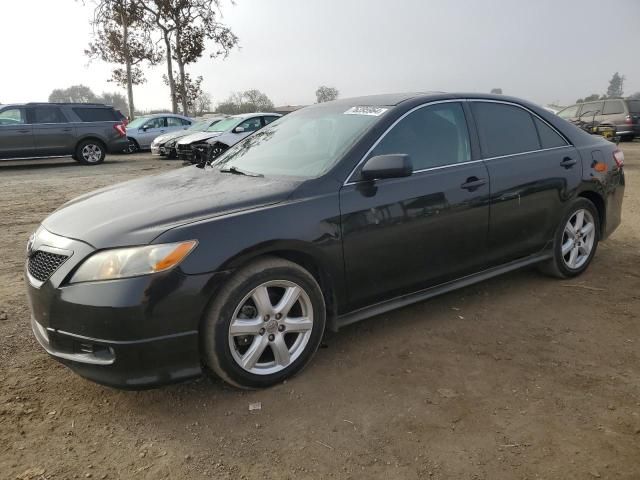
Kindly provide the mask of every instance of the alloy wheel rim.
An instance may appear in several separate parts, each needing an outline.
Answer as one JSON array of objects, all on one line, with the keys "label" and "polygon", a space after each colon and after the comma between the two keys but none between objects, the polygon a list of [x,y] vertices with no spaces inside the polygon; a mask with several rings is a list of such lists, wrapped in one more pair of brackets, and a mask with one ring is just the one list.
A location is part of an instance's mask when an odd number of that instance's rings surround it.
[{"label": "alloy wheel rim", "polygon": [[83,147],[82,151],[82,155],[84,160],[90,163],[94,163],[100,160],[102,155],[102,151],[100,147],[94,144],[88,144]]},{"label": "alloy wheel rim", "polygon": [[292,364],[304,351],[310,339],[313,327],[313,309],[309,295],[296,283],[283,280],[273,280],[261,284],[246,295],[235,309],[228,329],[228,341],[231,353],[236,363],[244,370],[252,374],[263,375],[278,373]]},{"label": "alloy wheel rim", "polygon": [[566,266],[573,270],[581,268],[586,263],[589,258],[594,246],[596,230],[593,215],[587,209],[580,209],[573,213],[566,225],[563,234],[561,250],[563,260]]}]

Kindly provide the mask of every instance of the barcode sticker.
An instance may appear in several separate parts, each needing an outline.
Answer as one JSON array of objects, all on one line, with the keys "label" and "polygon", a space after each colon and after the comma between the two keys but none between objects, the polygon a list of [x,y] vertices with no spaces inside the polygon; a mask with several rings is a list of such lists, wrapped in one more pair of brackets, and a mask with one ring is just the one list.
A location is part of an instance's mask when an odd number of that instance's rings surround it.
[{"label": "barcode sticker", "polygon": [[344,114],[355,115],[361,115],[380,116],[389,109],[385,107],[371,106],[354,106],[345,111]]}]

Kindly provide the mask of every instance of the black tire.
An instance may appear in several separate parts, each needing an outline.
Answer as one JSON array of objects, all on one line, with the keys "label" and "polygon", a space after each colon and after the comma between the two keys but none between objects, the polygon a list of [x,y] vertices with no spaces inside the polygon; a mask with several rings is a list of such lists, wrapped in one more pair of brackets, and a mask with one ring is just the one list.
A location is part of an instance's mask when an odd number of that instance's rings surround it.
[{"label": "black tire", "polygon": [[[571,206],[567,213],[563,217],[557,230],[554,238],[553,253],[553,258],[539,265],[540,270],[544,273],[557,278],[569,278],[577,276],[584,272],[590,264],[596,252],[600,237],[601,222],[598,211],[594,204],[589,200],[585,198],[578,198]],[[590,212],[594,225],[594,235],[593,244],[584,262],[575,268],[571,268],[562,253],[562,247],[566,237],[565,227],[577,212],[583,210]]]},{"label": "black tire", "polygon": [[208,153],[208,160],[211,161],[215,160],[218,156],[222,155],[229,147],[227,145],[220,143],[216,143],[210,147]]},{"label": "black tire", "polygon": [[133,138],[128,138],[128,144],[126,148],[124,149],[123,153],[128,154],[132,154],[138,152],[140,149],[138,142]]},{"label": "black tire", "polygon": [[[264,257],[237,271],[215,297],[206,314],[200,329],[203,361],[211,371],[228,383],[237,387],[251,389],[268,387],[283,381],[303,369],[311,359],[319,346],[325,329],[326,313],[324,298],[321,289],[313,276],[306,270],[297,264],[277,257]],[[307,296],[305,302],[310,302],[310,307],[313,314],[311,327],[308,334],[292,332],[287,349],[294,349],[299,335],[306,335],[307,341],[299,348],[297,356],[286,367],[277,365],[276,350],[272,350],[273,336],[269,332],[277,333],[282,325],[276,330],[261,328],[262,334],[255,334],[245,345],[264,340],[267,345],[256,358],[255,366],[260,367],[258,360],[271,355],[275,366],[270,368],[283,368],[276,372],[253,373],[242,367],[236,359],[241,353],[235,339],[245,340],[252,335],[230,337],[229,330],[235,312],[246,307],[247,296],[267,282],[281,282],[290,282],[301,288]],[[274,315],[269,323],[260,315],[258,305],[250,319],[256,318],[261,326],[269,326],[278,317]],[[283,343],[287,331],[281,334]],[[302,302],[298,307],[294,306],[290,311],[302,306]],[[235,347],[232,354],[232,342]],[[269,295],[275,292],[271,289]],[[268,301],[273,305],[273,299]]]},{"label": "black tire", "polygon": [[75,160],[85,165],[96,165],[101,163],[104,161],[106,154],[106,147],[100,140],[88,139],[79,143],[76,148],[75,155]]}]

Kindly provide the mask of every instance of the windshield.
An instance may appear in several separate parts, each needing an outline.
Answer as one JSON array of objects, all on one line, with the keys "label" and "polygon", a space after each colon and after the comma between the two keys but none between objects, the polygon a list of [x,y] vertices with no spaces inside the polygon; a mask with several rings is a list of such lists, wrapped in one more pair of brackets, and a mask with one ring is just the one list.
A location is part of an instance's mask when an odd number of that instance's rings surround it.
[{"label": "windshield", "polygon": [[640,112],[640,100],[632,100],[628,101],[629,111],[633,113],[634,114],[639,114]]},{"label": "windshield", "polygon": [[209,127],[206,131],[211,132],[223,132],[231,128],[242,119],[236,118],[227,118],[220,121]]},{"label": "windshield", "polygon": [[130,122],[127,126],[127,127],[132,128],[138,128],[142,126],[150,117],[146,116],[142,116],[144,117],[139,117]]},{"label": "windshield", "polygon": [[193,131],[206,131],[209,126],[212,122],[209,120],[205,120],[193,124],[186,130]]},{"label": "windshield", "polygon": [[337,105],[320,105],[304,108],[279,119],[265,127],[230,149],[215,162],[214,166],[223,170],[234,169],[263,175],[280,175],[313,178],[325,173],[363,133],[372,124],[387,111],[388,107],[353,107],[343,104]]}]

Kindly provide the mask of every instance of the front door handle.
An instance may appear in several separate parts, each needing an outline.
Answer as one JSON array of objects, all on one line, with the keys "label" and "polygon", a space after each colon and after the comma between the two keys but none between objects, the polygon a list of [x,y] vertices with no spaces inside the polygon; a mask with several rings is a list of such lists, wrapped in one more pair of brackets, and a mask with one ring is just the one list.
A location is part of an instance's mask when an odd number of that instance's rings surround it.
[{"label": "front door handle", "polygon": [[467,178],[466,182],[461,185],[461,188],[470,191],[474,191],[487,183],[485,179],[473,176],[468,178]]},{"label": "front door handle", "polygon": [[28,129],[24,129],[22,130],[18,130],[19,133],[30,133],[30,130]]},{"label": "front door handle", "polygon": [[560,162],[560,166],[561,166],[567,169],[573,167],[577,162],[578,161],[570,157],[564,157],[562,161]]}]

